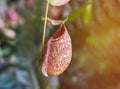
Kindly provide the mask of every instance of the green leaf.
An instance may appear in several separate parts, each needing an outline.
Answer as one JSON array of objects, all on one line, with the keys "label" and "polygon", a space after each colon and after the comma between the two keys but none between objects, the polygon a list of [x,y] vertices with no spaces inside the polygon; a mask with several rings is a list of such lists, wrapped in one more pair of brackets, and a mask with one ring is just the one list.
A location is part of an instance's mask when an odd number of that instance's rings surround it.
[{"label": "green leaf", "polygon": [[79,14],[80,16],[80,12],[81,14],[84,10],[86,6],[87,5],[80,7],[72,12],[70,14],[68,17],[67,21],[65,21],[65,23],[69,23],[73,21]]},{"label": "green leaf", "polygon": [[91,17],[92,8],[92,4],[88,4],[85,9],[83,13],[83,22],[86,24],[90,21]]},{"label": "green leaf", "polygon": [[88,3],[86,5],[82,6],[70,13],[66,21],[65,22],[65,23],[69,23],[73,21],[76,17],[80,15],[81,12],[83,15],[83,22],[86,24],[90,21],[92,9],[92,1],[94,0],[88,0]]},{"label": "green leaf", "polygon": [[0,49],[0,57],[7,55],[11,53],[11,49],[9,48],[3,48],[5,49]]}]

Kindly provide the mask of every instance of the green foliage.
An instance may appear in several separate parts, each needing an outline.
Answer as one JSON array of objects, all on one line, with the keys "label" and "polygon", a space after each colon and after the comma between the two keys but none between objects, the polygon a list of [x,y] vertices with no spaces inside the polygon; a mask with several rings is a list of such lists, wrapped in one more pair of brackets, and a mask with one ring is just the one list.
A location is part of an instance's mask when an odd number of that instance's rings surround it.
[{"label": "green foliage", "polygon": [[0,65],[0,89],[28,89],[26,88],[33,89],[37,89],[34,87],[38,87],[31,84],[34,84],[33,81],[36,81],[31,78],[35,75],[30,75],[32,74],[30,73],[34,74],[32,73],[33,71],[33,69],[26,61],[25,64],[26,65],[14,63],[10,63],[6,62],[8,63],[0,63],[1,67]]},{"label": "green foliage", "polygon": [[85,7],[85,6],[81,7],[80,7],[69,14],[67,21],[64,23],[69,23],[73,21],[75,18],[79,16],[82,11],[83,13],[83,11]]},{"label": "green foliage", "polygon": [[71,22],[81,14],[83,15],[83,21],[86,25],[90,20],[91,18],[92,6],[92,2],[91,4],[92,0],[89,0],[87,4],[83,6],[81,6],[69,14],[67,21],[64,23],[70,23]]},{"label": "green foliage", "polygon": [[0,75],[0,89],[24,89],[24,86],[17,80],[15,76],[4,74],[5,75]]},{"label": "green foliage", "polygon": [[3,48],[5,49],[0,49],[0,57],[10,54],[12,50],[10,49],[12,48]]},{"label": "green foliage", "polygon": [[84,8],[83,13],[83,22],[86,24],[90,21],[91,17],[92,6],[93,5],[89,4],[85,7],[87,8]]}]

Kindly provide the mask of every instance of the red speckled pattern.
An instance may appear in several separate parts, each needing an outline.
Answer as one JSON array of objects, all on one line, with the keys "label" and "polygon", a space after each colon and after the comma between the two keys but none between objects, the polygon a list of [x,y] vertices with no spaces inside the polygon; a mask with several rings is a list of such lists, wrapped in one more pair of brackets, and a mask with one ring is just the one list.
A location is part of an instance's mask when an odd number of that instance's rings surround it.
[{"label": "red speckled pattern", "polygon": [[72,50],[71,39],[67,30],[65,26],[62,24],[59,29],[48,41],[45,47],[45,51],[43,55],[43,58],[42,71],[45,76],[56,76],[62,73],[67,68],[70,63],[72,55]]}]

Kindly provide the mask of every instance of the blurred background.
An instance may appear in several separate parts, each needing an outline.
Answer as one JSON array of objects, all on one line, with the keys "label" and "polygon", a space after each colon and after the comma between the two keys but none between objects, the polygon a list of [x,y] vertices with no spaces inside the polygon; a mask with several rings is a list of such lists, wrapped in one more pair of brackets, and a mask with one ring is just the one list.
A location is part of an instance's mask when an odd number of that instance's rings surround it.
[{"label": "blurred background", "polygon": [[[64,6],[58,7],[49,6],[49,17],[53,19],[60,19],[64,20],[67,16],[68,18],[66,24],[72,40],[73,53],[72,60],[70,65],[64,73],[59,76],[55,77],[44,77],[40,70],[39,63],[41,52],[41,47],[43,27],[43,21],[41,21],[41,17],[43,17],[45,12],[45,8],[46,2],[45,0],[0,0],[0,89],[120,89],[120,1],[118,0],[72,0]],[[46,40],[55,32],[57,27],[52,26],[48,24],[46,32]]]}]

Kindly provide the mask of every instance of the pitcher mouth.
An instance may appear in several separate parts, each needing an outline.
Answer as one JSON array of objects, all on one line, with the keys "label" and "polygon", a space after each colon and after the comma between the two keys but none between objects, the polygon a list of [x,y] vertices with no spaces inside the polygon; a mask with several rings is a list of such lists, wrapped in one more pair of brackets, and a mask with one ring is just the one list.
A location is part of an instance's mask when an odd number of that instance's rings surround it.
[{"label": "pitcher mouth", "polygon": [[64,29],[66,29],[64,25],[62,23],[58,31],[51,37],[51,41],[56,41],[61,39],[64,35],[66,30]]}]

